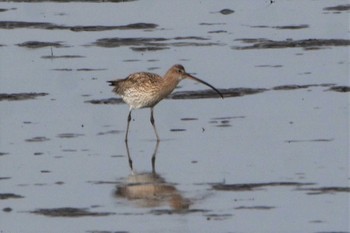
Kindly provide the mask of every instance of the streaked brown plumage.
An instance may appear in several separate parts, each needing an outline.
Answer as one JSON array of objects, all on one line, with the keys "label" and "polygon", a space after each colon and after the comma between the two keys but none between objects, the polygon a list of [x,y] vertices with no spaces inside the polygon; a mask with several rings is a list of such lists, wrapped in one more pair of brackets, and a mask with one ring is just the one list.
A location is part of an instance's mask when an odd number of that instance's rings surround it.
[{"label": "streaked brown plumage", "polygon": [[182,65],[177,64],[171,67],[167,72],[163,78],[157,74],[146,72],[140,72],[131,74],[126,78],[112,81],[108,81],[111,86],[115,86],[113,90],[116,94],[120,95],[125,102],[130,106],[126,133],[125,138],[126,142],[128,139],[128,132],[131,119],[131,111],[135,109],[151,107],[151,117],[150,119],[158,141],[160,140],[154,123],[153,110],[154,106],[171,93],[176,87],[180,81],[186,78],[194,80],[208,86],[218,93],[223,98],[222,94],[214,87],[208,83],[193,76],[187,73]]}]

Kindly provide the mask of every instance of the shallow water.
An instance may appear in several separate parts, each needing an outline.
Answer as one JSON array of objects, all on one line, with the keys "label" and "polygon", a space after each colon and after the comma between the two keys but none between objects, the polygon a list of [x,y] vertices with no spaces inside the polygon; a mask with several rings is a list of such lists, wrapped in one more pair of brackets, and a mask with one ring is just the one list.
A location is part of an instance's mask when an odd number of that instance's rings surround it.
[{"label": "shallow water", "polygon": [[[220,1],[207,2],[177,1],[158,1],[156,5],[146,1],[92,3],[72,2],[64,3],[40,1],[36,3],[0,2],[0,211],[0,232],[277,232],[349,232],[349,78],[348,1],[331,1]],[[149,109],[134,111],[128,146],[124,142],[124,137],[128,107],[113,94],[106,81],[126,77],[130,72],[149,71],[163,74],[174,63],[182,63],[188,71],[216,87],[226,96],[222,101],[204,86],[184,80],[171,96],[155,107],[155,119],[161,139],[158,147],[149,120]]]}]

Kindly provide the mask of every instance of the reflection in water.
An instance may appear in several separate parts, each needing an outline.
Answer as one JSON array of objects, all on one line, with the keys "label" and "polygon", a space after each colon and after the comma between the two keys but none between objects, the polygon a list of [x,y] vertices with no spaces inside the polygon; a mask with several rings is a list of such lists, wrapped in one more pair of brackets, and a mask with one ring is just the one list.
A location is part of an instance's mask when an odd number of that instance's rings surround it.
[{"label": "reflection in water", "polygon": [[174,210],[186,210],[189,208],[190,202],[189,200],[183,197],[173,184],[167,183],[165,179],[156,173],[155,165],[156,159],[156,155],[158,150],[159,144],[159,140],[156,144],[151,160],[152,164],[152,172],[147,172],[139,173],[135,172],[133,168],[133,164],[128,145],[126,141],[126,148],[128,156],[129,165],[131,170],[131,173],[123,184],[117,186],[115,193],[116,197],[120,198],[124,198],[135,203],[141,207],[156,207],[167,204]]}]

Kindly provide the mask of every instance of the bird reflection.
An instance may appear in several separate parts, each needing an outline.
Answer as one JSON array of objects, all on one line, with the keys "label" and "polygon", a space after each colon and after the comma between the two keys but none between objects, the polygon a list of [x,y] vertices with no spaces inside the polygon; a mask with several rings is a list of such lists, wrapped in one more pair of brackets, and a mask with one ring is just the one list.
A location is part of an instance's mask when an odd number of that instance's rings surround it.
[{"label": "bird reflection", "polygon": [[122,184],[117,186],[115,193],[115,196],[119,198],[124,198],[134,203],[140,207],[157,207],[165,205],[169,205],[172,209],[177,210],[188,210],[190,203],[190,201],[182,196],[180,192],[176,189],[175,185],[167,182],[164,178],[157,174],[155,166],[156,160],[156,156],[158,149],[159,145],[159,141],[157,141],[151,160],[152,168],[151,172],[136,173],[133,167],[133,162],[131,157],[129,147],[127,141],[125,144],[128,157],[129,166],[131,170],[131,173]]}]

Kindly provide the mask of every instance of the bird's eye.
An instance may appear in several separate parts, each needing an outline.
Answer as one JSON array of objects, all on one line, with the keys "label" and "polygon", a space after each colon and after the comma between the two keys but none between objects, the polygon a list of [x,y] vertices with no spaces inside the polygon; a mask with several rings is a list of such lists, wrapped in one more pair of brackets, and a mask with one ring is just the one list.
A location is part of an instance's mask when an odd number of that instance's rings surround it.
[{"label": "bird's eye", "polygon": [[183,73],[183,70],[182,69],[178,69],[178,73]]}]

